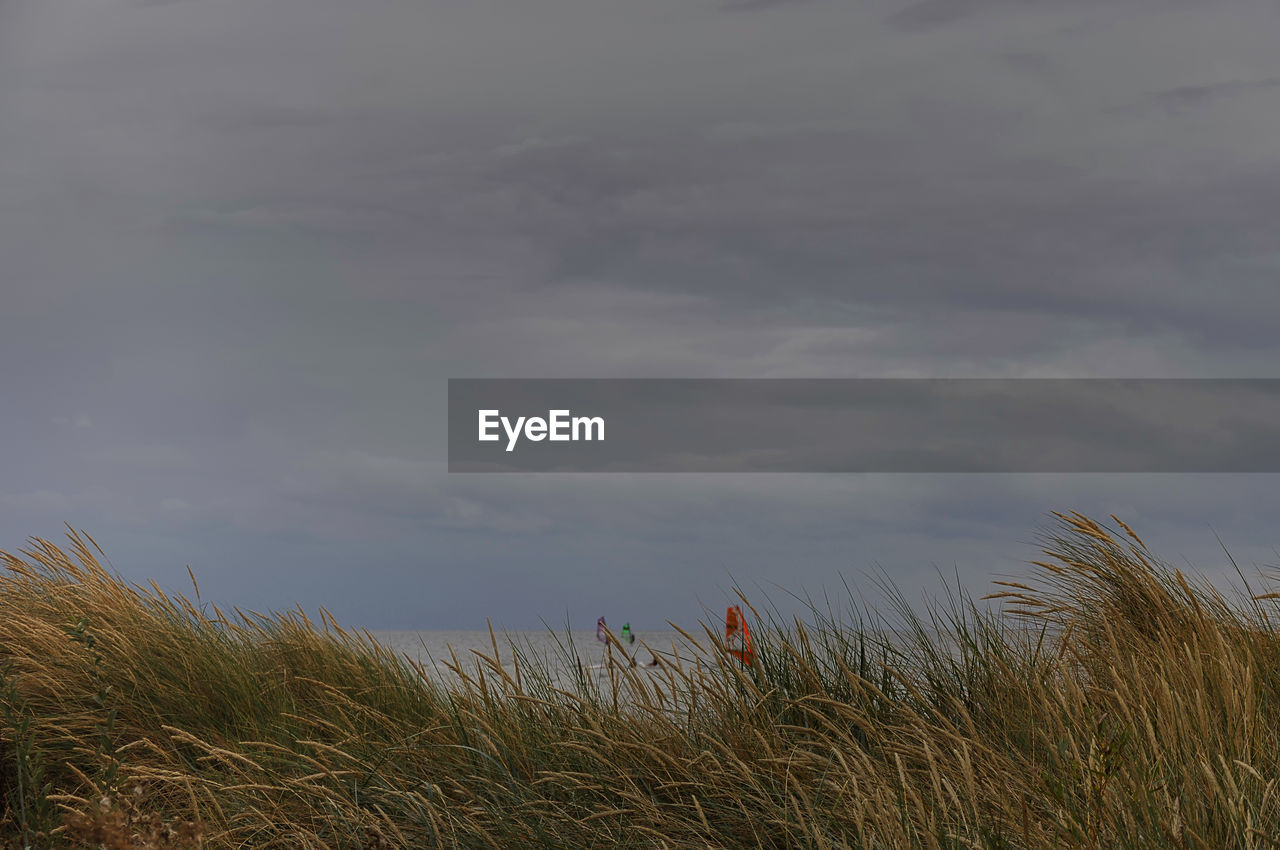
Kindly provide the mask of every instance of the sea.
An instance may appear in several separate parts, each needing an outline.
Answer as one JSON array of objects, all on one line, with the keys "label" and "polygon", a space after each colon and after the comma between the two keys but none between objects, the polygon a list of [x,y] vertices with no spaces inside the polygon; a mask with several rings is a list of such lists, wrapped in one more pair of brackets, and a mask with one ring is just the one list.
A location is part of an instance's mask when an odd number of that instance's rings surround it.
[{"label": "sea", "polygon": [[[479,655],[493,658],[495,637],[498,661],[510,671],[517,647],[524,658],[539,660],[556,677],[572,675],[579,662],[586,669],[596,669],[608,656],[619,662],[621,657],[616,647],[607,655],[605,645],[598,641],[594,631],[555,632],[548,630],[499,632],[457,630],[370,630],[369,635],[379,644],[398,653],[419,664],[429,677],[443,683],[456,679],[456,673],[451,670],[455,657],[465,670],[472,671],[484,663]],[[655,657],[664,662],[680,662],[687,665],[708,657],[705,650],[692,644],[676,631],[636,632],[636,642],[626,647],[638,665],[648,665]]]},{"label": "sea", "polygon": [[[379,644],[402,655],[419,666],[426,676],[440,683],[457,682],[457,672],[450,668],[457,662],[468,675],[487,665],[481,657],[495,657],[494,640],[497,645],[497,660],[511,673],[516,647],[524,659],[538,660],[556,683],[569,687],[581,670],[597,676],[606,676],[606,658],[615,668],[628,665],[629,660],[615,648],[609,650],[597,639],[594,631],[553,631],[545,629],[494,633],[484,630],[371,630],[367,633]],[[655,673],[673,666],[688,670],[699,665],[714,666],[710,639],[702,631],[690,633],[698,640],[697,645],[675,630],[636,631],[637,641],[627,646],[627,652],[644,673]],[[958,659],[962,653],[953,636],[930,630],[929,637],[935,650]],[[885,630],[878,635],[901,650],[916,645],[918,640],[906,632]],[[1007,640],[1036,640],[1036,633],[1008,634]],[[647,675],[647,681],[666,677]],[[648,666],[655,658],[663,664]]]}]

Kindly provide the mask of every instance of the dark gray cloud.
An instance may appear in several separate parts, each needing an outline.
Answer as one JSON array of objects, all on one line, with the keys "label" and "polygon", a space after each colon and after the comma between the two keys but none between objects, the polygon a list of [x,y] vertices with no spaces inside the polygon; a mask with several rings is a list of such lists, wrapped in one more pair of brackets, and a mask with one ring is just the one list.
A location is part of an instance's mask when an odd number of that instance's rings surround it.
[{"label": "dark gray cloud", "polygon": [[783,7],[788,7],[810,2],[812,0],[726,0],[721,3],[720,9],[731,12],[741,12],[760,11]]},{"label": "dark gray cloud", "polygon": [[892,13],[886,21],[891,27],[908,32],[923,31],[953,23],[990,8],[1009,7],[1008,3],[990,0],[923,0],[908,5]]},{"label": "dark gray cloud", "polygon": [[1268,77],[1270,78],[1247,80],[1230,80],[1224,82],[1182,86],[1156,93],[1153,97],[1160,100],[1191,104],[1199,104],[1209,100],[1262,91],[1270,91],[1280,86],[1280,77]]},{"label": "dark gray cloud", "polygon": [[[1101,3],[1081,2],[1076,0],[952,0],[918,0],[903,4],[897,4],[884,20],[891,29],[909,33],[921,33],[960,24],[988,24],[996,15],[1005,20],[1020,16],[1023,24],[1028,21],[1048,22],[1052,25],[1066,23],[1073,28],[1081,26],[1089,28],[1102,26],[1107,17],[1097,13],[1109,8],[1111,14],[1110,21],[1123,20],[1135,12],[1148,13],[1158,8],[1166,12],[1175,12],[1180,8],[1195,8],[1191,3],[1164,3],[1159,7],[1145,0],[1125,0],[1105,6]],[[1082,22],[1079,16],[1082,11],[1090,17]],[[1015,24],[1010,29],[1015,32],[1023,28]],[[992,31],[1002,32],[993,25]]]},{"label": "dark gray cloud", "polygon": [[769,3],[740,15],[715,2],[360,3],[327,0],[47,3],[0,3],[0,394],[0,544],[13,549],[29,534],[58,535],[65,520],[90,530],[128,574],[180,585],[191,562],[207,595],[251,607],[327,604],[346,619],[373,626],[534,625],[629,599],[652,621],[718,605],[729,575],[812,588],[878,562],[912,588],[929,587],[934,563],[979,585],[995,570],[1016,570],[1032,527],[1052,508],[1116,511],[1177,553],[1215,558],[1208,522],[1260,563],[1274,542],[1261,506],[1275,501],[1271,479],[820,477],[669,479],[620,476],[480,480],[444,474],[445,380],[450,377],[1275,376],[1280,197],[1274,6],[1251,1],[1210,8],[1150,3]]}]

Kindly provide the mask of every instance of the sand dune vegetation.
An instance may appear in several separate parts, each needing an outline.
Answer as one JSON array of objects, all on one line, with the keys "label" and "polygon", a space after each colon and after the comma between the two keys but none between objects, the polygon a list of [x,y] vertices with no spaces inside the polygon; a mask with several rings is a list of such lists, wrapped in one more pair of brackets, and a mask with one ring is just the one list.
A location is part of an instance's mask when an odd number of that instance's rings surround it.
[{"label": "sand dune vegetation", "polygon": [[906,631],[814,608],[801,623],[755,610],[756,661],[749,668],[725,653],[713,628],[691,635],[705,650],[705,663],[566,683],[546,664],[495,638],[492,657],[456,658],[455,679],[445,684],[325,615],[226,613],[198,599],[130,585],[103,567],[92,538],[73,531],[62,548],[41,539],[4,558],[0,586],[0,844],[11,847],[282,848],[899,848],[1265,848],[1280,843],[1280,641],[1270,596],[1244,587],[1227,595],[1164,564],[1120,520],[1105,524],[1071,513],[1057,516],[1033,576],[996,588],[997,607],[955,591],[919,615],[900,605]]}]

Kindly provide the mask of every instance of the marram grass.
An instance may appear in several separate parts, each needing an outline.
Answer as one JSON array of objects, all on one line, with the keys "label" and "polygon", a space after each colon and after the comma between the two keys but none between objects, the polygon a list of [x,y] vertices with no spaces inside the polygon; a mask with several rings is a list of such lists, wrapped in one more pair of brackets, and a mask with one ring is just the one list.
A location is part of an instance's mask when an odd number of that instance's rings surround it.
[{"label": "marram grass", "polygon": [[1227,596],[1160,563],[1123,522],[1110,528],[1076,514],[1059,516],[1034,579],[1001,588],[1002,614],[955,593],[919,617],[900,604],[908,629],[848,624],[815,607],[806,623],[755,612],[756,663],[749,669],[722,651],[713,629],[698,637],[709,662],[605,680],[560,681],[549,665],[494,640],[492,657],[455,658],[456,679],[448,686],[326,616],[230,614],[151,588],[132,587],[98,565],[93,539],[73,532],[65,549],[39,539],[19,555],[4,554],[0,586],[0,837],[10,847],[405,848],[1050,848],[1264,848],[1280,843],[1280,641],[1267,594]]}]

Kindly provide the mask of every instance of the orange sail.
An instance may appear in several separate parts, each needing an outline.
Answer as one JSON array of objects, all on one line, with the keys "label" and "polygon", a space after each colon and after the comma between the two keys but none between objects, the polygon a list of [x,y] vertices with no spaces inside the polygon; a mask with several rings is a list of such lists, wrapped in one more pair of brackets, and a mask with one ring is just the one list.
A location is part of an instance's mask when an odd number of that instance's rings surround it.
[{"label": "orange sail", "polygon": [[752,663],[754,655],[746,620],[739,606],[730,606],[727,611],[725,629],[725,643],[727,651],[732,655],[748,665]]}]

